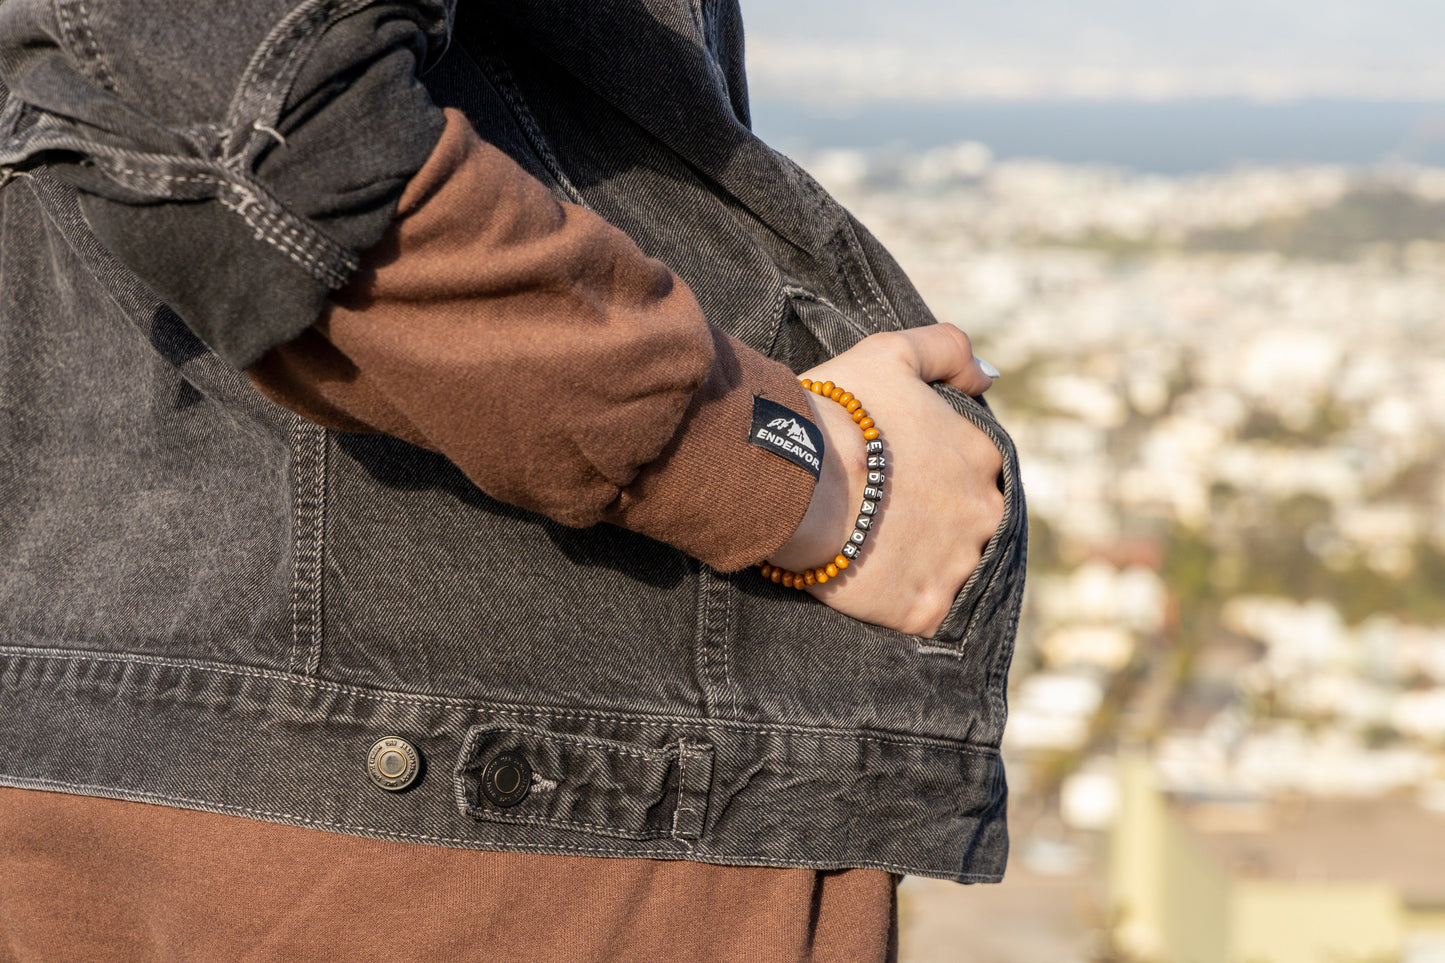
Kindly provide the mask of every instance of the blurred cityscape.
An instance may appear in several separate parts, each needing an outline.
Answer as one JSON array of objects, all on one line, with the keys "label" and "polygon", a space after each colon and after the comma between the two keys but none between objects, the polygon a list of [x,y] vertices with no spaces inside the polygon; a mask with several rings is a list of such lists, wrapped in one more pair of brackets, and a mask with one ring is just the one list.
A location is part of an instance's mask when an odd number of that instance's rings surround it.
[{"label": "blurred cityscape", "polygon": [[980,143],[911,151],[796,151],[796,158],[890,247],[941,319],[959,324],[1004,375],[988,396],[1020,447],[1032,522],[1031,573],[1012,681],[1006,747],[1012,796],[1013,849],[1008,879],[996,887],[907,879],[900,892],[905,962],[1440,963],[1445,960],[1445,170],[1406,165],[1257,167],[1179,176],[993,157]]}]

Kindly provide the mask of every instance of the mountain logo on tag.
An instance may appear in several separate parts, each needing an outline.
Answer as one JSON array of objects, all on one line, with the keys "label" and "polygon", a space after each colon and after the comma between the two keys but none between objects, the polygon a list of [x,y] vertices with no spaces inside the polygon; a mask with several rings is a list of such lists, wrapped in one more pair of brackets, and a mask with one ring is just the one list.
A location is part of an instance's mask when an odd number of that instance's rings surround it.
[{"label": "mountain logo on tag", "polygon": [[788,418],[776,418],[769,422],[768,427],[772,429],[785,430],[788,438],[803,445],[811,451],[816,452],[816,448],[811,439],[807,430],[801,425],[795,417]]},{"label": "mountain logo on tag", "polygon": [[814,423],[783,405],[754,395],[753,415],[748,440],[749,445],[766,449],[807,470],[815,479],[820,475],[824,444],[821,433]]}]

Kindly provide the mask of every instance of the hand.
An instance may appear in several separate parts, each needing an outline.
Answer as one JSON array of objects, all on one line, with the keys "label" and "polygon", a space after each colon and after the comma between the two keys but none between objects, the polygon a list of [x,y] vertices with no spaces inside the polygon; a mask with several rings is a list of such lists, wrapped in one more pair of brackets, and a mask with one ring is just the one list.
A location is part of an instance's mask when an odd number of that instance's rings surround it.
[{"label": "hand", "polygon": [[[888,466],[882,503],[859,559],[837,578],[805,589],[822,602],[854,618],[913,634],[930,637],[938,630],[954,598],[980,560],[984,548],[1003,518],[1004,502],[997,482],[1003,459],[991,440],[929,387],[929,382],[945,381],[973,396],[983,393],[993,382],[977,365],[968,336],[949,323],[871,335],[850,350],[804,373],[802,377],[841,384],[861,401],[879,429]],[[809,507],[796,533],[768,561],[795,572],[833,558],[853,528],[866,483],[865,440],[843,405],[810,393],[814,416],[825,438],[824,466]]]}]

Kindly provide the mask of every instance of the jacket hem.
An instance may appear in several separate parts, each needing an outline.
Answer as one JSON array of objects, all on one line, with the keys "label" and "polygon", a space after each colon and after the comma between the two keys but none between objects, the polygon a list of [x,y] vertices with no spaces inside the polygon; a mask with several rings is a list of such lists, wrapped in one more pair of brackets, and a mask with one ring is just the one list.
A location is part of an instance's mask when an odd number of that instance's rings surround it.
[{"label": "jacket hem", "polygon": [[[835,869],[858,867],[977,883],[1001,881],[1007,852],[1004,768],[996,750],[884,738],[866,732],[621,714],[525,712],[340,685],[282,672],[92,653],[0,648],[0,785],[173,806],[381,839],[458,848],[632,858],[679,859],[726,865]],[[485,800],[458,791],[464,769],[474,770],[495,750],[528,757],[542,781],[517,809],[487,813]],[[390,793],[371,785],[364,769],[373,742],[390,734],[412,741],[424,760],[421,780],[404,793]],[[639,838],[618,838],[607,831],[635,832]]]}]

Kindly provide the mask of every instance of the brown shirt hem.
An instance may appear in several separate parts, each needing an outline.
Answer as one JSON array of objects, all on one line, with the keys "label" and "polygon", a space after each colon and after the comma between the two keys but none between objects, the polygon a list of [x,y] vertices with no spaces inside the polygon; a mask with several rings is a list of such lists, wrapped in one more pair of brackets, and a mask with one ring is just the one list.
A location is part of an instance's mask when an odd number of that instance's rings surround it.
[{"label": "brown shirt hem", "polygon": [[0,959],[19,962],[62,960],[186,963],[388,959],[392,961],[486,960],[618,963],[670,960],[728,963],[877,963],[896,959],[896,879],[881,870],[824,871],[706,865],[693,862],[540,855],[453,849],[370,839],[196,811],[59,793],[0,788]]}]

